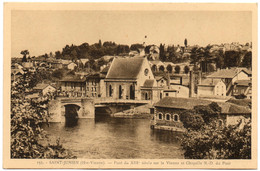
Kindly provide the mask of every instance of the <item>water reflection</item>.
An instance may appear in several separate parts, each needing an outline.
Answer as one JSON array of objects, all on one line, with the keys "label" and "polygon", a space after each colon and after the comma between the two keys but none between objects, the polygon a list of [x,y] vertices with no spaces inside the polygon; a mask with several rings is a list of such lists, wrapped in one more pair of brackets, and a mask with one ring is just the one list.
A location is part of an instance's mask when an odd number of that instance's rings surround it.
[{"label": "water reflection", "polygon": [[49,127],[44,127],[54,142],[57,137],[60,137],[61,141],[65,148],[70,149],[78,158],[107,159],[121,159],[144,158],[148,159],[171,158],[183,158],[183,152],[180,147],[178,139],[181,135],[175,132],[162,131],[158,131],[150,129],[150,121],[145,119],[129,119],[113,118],[108,116],[100,115],[93,119],[79,119],[76,125],[69,127],[63,124],[51,123]]}]

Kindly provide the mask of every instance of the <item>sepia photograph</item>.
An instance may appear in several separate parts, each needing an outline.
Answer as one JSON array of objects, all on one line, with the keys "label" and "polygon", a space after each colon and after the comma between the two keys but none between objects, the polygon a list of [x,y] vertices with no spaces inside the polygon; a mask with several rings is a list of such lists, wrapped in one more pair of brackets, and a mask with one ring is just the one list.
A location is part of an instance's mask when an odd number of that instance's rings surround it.
[{"label": "sepia photograph", "polygon": [[4,162],[4,168],[158,168],[257,168],[257,162],[257,103],[257,4],[199,4],[149,3],[145,4],[129,3],[69,3],[4,3],[4,10]]}]

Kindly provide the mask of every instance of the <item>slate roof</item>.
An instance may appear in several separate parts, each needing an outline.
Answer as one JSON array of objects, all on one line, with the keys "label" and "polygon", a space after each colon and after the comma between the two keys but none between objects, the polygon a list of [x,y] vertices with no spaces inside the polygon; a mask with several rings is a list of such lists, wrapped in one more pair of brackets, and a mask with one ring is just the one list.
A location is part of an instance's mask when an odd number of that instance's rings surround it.
[{"label": "slate roof", "polygon": [[145,80],[143,87],[150,88],[152,88],[154,83],[154,80],[150,80],[149,79]]},{"label": "slate roof", "polygon": [[106,79],[137,79],[137,77],[140,71],[145,58],[114,58],[114,59],[109,69],[107,74]]},{"label": "slate roof", "polygon": [[209,78],[233,78],[239,73],[243,70],[245,73],[250,74],[246,72],[250,72],[248,71],[244,71],[247,69],[243,68],[231,68],[229,69],[223,69],[213,73],[207,76]]},{"label": "slate roof", "polygon": [[[184,109],[189,110],[194,108],[194,106],[201,105],[208,105],[213,102],[212,101],[199,99],[193,98],[183,98],[169,97],[165,97],[158,102],[153,105],[156,107],[174,108],[177,109]],[[249,114],[251,113],[251,109],[248,107],[242,106],[227,102],[226,103],[222,102],[217,102],[220,107],[222,108],[221,113],[224,114]]]}]

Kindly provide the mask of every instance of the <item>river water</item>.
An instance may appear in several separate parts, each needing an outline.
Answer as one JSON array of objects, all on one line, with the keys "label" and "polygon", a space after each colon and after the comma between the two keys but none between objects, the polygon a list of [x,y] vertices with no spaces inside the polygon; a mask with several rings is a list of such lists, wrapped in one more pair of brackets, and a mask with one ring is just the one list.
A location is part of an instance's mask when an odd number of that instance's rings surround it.
[{"label": "river water", "polygon": [[72,154],[78,158],[93,159],[131,159],[135,158],[150,159],[159,159],[163,158],[174,159],[183,159],[183,152],[181,149],[179,138],[181,136],[179,133],[166,131],[154,130],[150,129],[150,121],[147,119],[129,119],[115,118],[97,114],[95,119],[79,119],[77,123],[73,126],[67,126],[63,123],[50,123],[49,127],[45,126],[44,127],[52,143],[59,137],[60,141],[64,148],[71,150]]}]

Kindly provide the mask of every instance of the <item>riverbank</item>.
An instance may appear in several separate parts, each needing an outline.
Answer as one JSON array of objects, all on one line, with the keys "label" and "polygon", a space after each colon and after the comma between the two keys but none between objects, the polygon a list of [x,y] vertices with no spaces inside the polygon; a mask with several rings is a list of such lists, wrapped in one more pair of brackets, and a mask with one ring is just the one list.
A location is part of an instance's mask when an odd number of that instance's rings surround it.
[{"label": "riverbank", "polygon": [[135,119],[151,119],[152,117],[152,115],[150,113],[150,108],[153,106],[150,104],[145,104],[147,105],[143,105],[136,107],[120,112],[112,114],[111,113],[111,117],[122,118],[123,118],[130,119],[128,118]]}]

